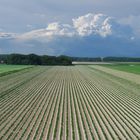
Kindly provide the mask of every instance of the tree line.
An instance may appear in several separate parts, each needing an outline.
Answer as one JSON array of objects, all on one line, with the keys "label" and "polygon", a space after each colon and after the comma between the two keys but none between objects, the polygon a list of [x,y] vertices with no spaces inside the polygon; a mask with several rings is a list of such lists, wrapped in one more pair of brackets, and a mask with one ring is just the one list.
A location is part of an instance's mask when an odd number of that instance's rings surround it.
[{"label": "tree line", "polygon": [[7,55],[0,55],[0,62],[3,63],[8,64],[23,65],[72,65],[72,61],[70,57],[62,55],[57,57],[56,56],[52,56],[44,55],[41,56],[34,54],[25,55],[21,54],[11,54]]},{"label": "tree line", "polygon": [[140,58],[139,57],[135,58],[137,57],[92,57],[94,58],[90,57],[72,57],[72,59],[71,57],[72,61],[85,62],[140,62]]},{"label": "tree line", "polygon": [[25,55],[23,54],[16,54],[2,55],[1,53],[0,58],[0,63],[10,64],[27,65],[72,65],[72,61],[83,62],[83,61],[86,62],[140,62],[140,58],[126,57],[92,57],[69,57],[64,55],[58,56],[54,56],[42,55],[42,56],[34,54]]}]

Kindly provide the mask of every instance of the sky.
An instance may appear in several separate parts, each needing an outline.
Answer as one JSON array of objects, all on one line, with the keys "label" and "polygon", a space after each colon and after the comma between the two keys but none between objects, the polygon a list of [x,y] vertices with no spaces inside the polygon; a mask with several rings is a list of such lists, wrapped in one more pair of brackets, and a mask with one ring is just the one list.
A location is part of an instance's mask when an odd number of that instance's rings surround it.
[{"label": "sky", "polygon": [[128,0],[124,1],[120,0],[115,1],[113,0],[71,0],[69,1],[63,0],[0,0],[0,53],[35,53],[40,54],[59,55],[63,54],[75,56],[130,56],[139,56],[140,52],[139,40],[140,32],[140,0]]}]

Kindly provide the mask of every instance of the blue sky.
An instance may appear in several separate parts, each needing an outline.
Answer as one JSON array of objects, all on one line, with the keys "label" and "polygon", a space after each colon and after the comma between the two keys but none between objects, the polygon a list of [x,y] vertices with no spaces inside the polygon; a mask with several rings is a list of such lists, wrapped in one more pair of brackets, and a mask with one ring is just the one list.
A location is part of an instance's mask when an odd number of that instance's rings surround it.
[{"label": "blue sky", "polygon": [[[6,0],[0,0],[0,53],[11,53],[9,52],[29,53],[33,52],[36,53],[41,54],[45,53],[54,55],[58,55],[62,53],[67,54],[80,56],[80,55],[88,57],[89,53],[84,54],[81,42],[86,42],[85,44],[89,46],[89,52],[94,51],[94,55],[127,55],[138,56],[138,52],[140,52],[139,44],[140,26],[140,0],[128,0],[124,1],[120,0],[116,1],[112,0],[72,0],[68,1],[64,0]],[[118,42],[117,47],[118,53],[114,54],[114,52],[105,53],[116,48],[112,48],[113,46],[114,40]],[[107,47],[109,44],[111,48],[107,51],[103,44],[98,43],[99,40],[104,40]],[[131,52],[126,53],[125,50],[124,44],[130,47]],[[73,47],[69,49],[69,43],[73,45]],[[71,53],[79,50],[79,53],[73,54]],[[97,20],[96,24],[93,25],[93,21]],[[95,47],[91,48],[91,42]],[[50,33],[50,29],[54,31]],[[75,37],[77,39],[75,42]],[[92,53],[89,54],[92,56]],[[97,53],[95,51],[96,49]]]}]

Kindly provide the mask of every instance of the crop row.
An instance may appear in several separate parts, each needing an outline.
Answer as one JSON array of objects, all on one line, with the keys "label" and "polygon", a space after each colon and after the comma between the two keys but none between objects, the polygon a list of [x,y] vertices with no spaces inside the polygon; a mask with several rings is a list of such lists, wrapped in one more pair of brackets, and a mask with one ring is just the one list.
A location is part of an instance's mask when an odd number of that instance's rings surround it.
[{"label": "crop row", "polygon": [[[91,140],[96,139],[96,140],[129,139],[127,140],[136,139],[134,140],[140,139],[140,106],[139,99],[135,100],[134,94],[138,96],[138,88],[132,95],[132,90],[123,86],[128,84],[121,85],[117,79],[109,76],[100,71],[84,66],[67,67],[63,66],[61,67],[57,66],[55,67],[39,67],[31,70],[20,75],[16,75],[16,73],[2,77],[4,81],[0,87],[1,90],[0,95],[6,94],[0,99],[0,140],[10,140],[8,139],[16,140],[41,140],[52,139],[83,140],[87,139]],[[7,85],[11,87],[5,87],[6,79],[9,78]],[[13,80],[13,86],[12,83],[12,78]]]}]

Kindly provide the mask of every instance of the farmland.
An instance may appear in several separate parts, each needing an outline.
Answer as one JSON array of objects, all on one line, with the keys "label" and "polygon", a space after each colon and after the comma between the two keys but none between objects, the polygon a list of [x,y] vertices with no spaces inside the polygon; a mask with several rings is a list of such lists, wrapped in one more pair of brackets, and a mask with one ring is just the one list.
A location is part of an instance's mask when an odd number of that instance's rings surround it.
[{"label": "farmland", "polygon": [[56,139],[69,140],[110,140],[114,139],[129,140],[139,140],[140,138],[140,75],[124,72],[120,73],[120,71],[111,69],[101,66],[84,66],[80,65],[78,66],[42,66],[34,67],[31,69],[27,69],[4,76],[0,77],[0,140],[52,140]]},{"label": "farmland", "polygon": [[131,73],[140,74],[140,63],[123,63],[125,64],[117,63],[119,64],[115,63],[113,65],[113,63],[110,65],[103,65],[106,67],[118,70],[123,71],[130,72]]},{"label": "farmland", "polygon": [[29,68],[32,66],[24,65],[10,65],[0,64],[0,76],[6,75],[12,73],[25,69]]}]

